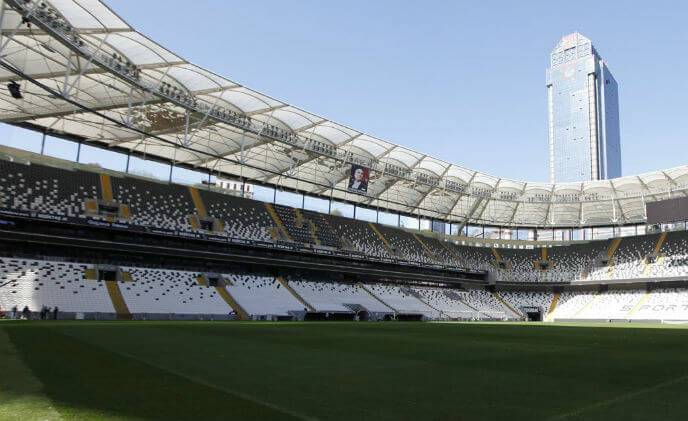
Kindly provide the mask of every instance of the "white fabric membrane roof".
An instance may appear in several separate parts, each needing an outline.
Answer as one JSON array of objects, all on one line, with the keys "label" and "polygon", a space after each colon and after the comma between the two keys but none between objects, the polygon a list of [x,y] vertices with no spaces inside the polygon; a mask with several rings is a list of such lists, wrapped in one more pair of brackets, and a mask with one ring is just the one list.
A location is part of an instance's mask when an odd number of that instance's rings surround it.
[{"label": "white fabric membrane roof", "polygon": [[[275,99],[188,62],[134,30],[99,0],[4,0],[2,11],[2,25],[0,83],[19,82],[23,99],[13,99],[7,89],[0,89],[0,120],[9,123],[25,123],[59,133],[81,136],[85,143],[161,158],[183,166],[239,177],[293,191],[355,203],[359,205],[459,223],[533,227],[568,227],[644,223],[646,202],[687,195],[688,166],[610,180],[575,183],[535,183],[506,179],[468,169],[366,134]],[[352,163],[372,169],[367,194],[351,193],[347,188]]]}]

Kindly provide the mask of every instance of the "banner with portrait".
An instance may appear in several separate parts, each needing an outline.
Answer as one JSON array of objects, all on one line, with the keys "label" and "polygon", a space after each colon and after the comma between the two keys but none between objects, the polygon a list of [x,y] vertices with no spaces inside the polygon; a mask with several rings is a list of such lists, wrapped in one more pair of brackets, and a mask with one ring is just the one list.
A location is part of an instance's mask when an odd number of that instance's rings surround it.
[{"label": "banner with portrait", "polygon": [[367,192],[370,175],[370,169],[357,165],[352,165],[351,167],[350,176],[348,184],[348,189],[349,191],[361,194],[366,194]]}]

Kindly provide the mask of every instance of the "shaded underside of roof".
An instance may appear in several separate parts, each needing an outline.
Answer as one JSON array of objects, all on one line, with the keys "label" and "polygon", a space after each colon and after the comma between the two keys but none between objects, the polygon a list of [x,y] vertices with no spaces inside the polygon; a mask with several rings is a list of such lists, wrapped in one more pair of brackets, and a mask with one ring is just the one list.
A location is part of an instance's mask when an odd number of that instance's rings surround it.
[{"label": "shaded underside of roof", "polygon": [[[273,98],[189,62],[136,31],[99,0],[7,0],[2,3],[2,37],[0,41],[0,83],[18,82],[24,98],[14,99],[8,90],[0,89],[0,122],[31,124],[53,132],[77,135],[100,146],[143,154],[202,171],[238,177],[280,188],[375,208],[459,223],[538,227],[566,227],[642,223],[645,219],[645,202],[686,195],[688,166],[610,180],[575,183],[535,183],[506,179],[464,168],[361,132]],[[371,168],[367,194],[359,194],[347,190],[352,164]]]}]

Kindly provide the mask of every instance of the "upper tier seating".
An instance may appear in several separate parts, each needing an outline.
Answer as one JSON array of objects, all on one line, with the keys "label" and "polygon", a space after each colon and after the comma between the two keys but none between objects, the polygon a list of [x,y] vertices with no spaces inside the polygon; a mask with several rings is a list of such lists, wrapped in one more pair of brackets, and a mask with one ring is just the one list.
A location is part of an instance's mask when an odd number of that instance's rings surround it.
[{"label": "upper tier seating", "polygon": [[338,249],[342,249],[342,244],[340,236],[335,231],[328,221],[325,215],[315,212],[304,210],[300,212],[306,220],[311,222],[314,229],[313,234],[317,237],[321,244],[321,245]]},{"label": "upper tier seating", "polygon": [[[362,256],[372,258],[392,258],[422,265],[439,264],[489,271],[491,278],[499,282],[559,282],[678,277],[688,275],[688,231],[669,232],[654,256],[663,234],[655,234],[587,242],[561,246],[553,246],[546,249],[547,270],[540,270],[535,264],[542,259],[542,248],[525,249],[478,247],[458,245],[390,226],[275,205],[275,213],[294,242],[333,249],[357,252]],[[22,164],[2,160],[0,164],[0,207],[77,218],[86,218],[85,200],[105,199],[99,171],[109,174],[113,172],[92,167],[92,171],[84,169],[66,169],[40,164]],[[189,217],[199,214],[188,186],[145,179],[124,174],[109,176],[113,201],[128,206],[129,223],[172,230],[194,231]],[[272,241],[276,224],[264,203],[200,188],[198,194],[208,217],[218,218],[226,235],[236,238]],[[499,266],[497,256],[502,260]]]},{"label": "upper tier seating", "polygon": [[278,205],[274,205],[275,212],[288,232],[289,235],[294,242],[305,244],[315,244],[315,239],[310,226],[306,219],[302,217],[300,218],[297,217],[297,212],[294,208]]},{"label": "upper tier seating", "polygon": [[387,258],[391,257],[387,251],[387,247],[370,226],[367,222],[360,221],[349,218],[334,216],[330,216],[331,226],[345,238],[353,246],[354,250],[364,254],[379,257]]},{"label": "upper tier seating", "polygon": [[27,165],[0,160],[0,206],[21,210],[41,212],[54,215],[73,217],[83,217],[85,213],[85,199],[97,199],[100,195],[100,182],[97,174],[83,171],[73,171],[40,165]]},{"label": "upper tier seating", "polygon": [[188,188],[181,185],[142,180],[130,177],[111,177],[113,200],[130,206],[131,223],[173,230],[192,230],[188,217],[197,213]]},{"label": "upper tier seating", "polygon": [[399,258],[405,260],[419,262],[429,264],[435,263],[436,259],[427,252],[418,241],[414,238],[412,234],[404,230],[380,224],[375,224],[376,228],[387,240],[391,244],[393,253]]},{"label": "upper tier seating", "polygon": [[460,257],[447,248],[450,246],[444,240],[441,244],[440,240],[430,237],[419,235],[419,237],[428,248],[429,249],[434,261],[438,263],[450,266],[461,266]]},{"label": "upper tier seating", "polygon": [[208,216],[214,217],[220,219],[226,232],[230,237],[246,239],[252,239],[266,241],[273,240],[268,230],[275,225],[266,208],[264,203],[252,200],[232,196],[225,194],[199,189],[198,191],[204,203]]}]

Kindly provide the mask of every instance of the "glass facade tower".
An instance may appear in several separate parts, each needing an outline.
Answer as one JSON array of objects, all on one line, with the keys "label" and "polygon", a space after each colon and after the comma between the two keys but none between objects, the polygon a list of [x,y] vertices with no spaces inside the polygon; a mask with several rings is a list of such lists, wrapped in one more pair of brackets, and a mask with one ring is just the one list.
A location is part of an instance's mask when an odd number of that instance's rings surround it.
[{"label": "glass facade tower", "polygon": [[546,72],[548,96],[549,138],[550,148],[550,174],[551,182],[573,182],[621,177],[620,131],[619,127],[618,86],[608,67],[599,55],[590,40],[577,33],[574,33],[563,37],[551,54],[550,68]]}]

